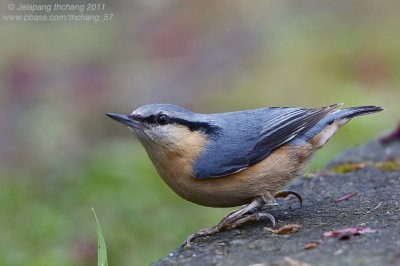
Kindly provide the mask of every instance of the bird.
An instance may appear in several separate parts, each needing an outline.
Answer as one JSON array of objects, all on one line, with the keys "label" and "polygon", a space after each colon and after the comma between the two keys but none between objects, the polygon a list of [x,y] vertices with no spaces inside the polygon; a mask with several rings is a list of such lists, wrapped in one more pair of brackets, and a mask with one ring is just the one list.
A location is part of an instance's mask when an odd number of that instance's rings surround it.
[{"label": "bird", "polygon": [[196,238],[210,235],[237,227],[248,222],[268,218],[275,227],[275,219],[270,213],[263,211],[264,207],[277,205],[276,198],[285,198],[291,195],[295,196],[301,205],[303,200],[300,194],[294,191],[282,189],[293,179],[303,174],[315,151],[324,146],[337,130],[353,118],[382,111],[382,106],[362,106],[339,109],[342,103],[319,108],[285,107],[272,107],[211,114],[193,112],[177,105],[156,103],[145,105],[134,110],[131,114],[113,113],[106,113],[107,116],[128,127],[141,143],[160,176],[175,193],[184,199],[196,204],[211,207],[242,207],[228,214],[215,226],[199,230],[188,237],[183,245],[190,246]]}]

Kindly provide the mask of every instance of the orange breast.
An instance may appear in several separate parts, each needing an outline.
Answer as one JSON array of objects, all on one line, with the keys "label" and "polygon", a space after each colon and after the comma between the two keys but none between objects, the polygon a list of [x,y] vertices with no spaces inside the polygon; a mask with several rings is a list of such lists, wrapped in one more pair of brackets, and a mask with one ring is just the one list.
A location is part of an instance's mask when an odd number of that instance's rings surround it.
[{"label": "orange breast", "polygon": [[155,166],[159,174],[163,179],[171,188],[175,192],[183,198],[196,204],[213,207],[231,207],[246,204],[258,196],[265,195],[272,195],[283,187],[291,180],[302,173],[314,149],[309,145],[301,147],[295,147],[286,145],[276,150],[264,160],[238,173],[223,177],[199,180],[195,178],[192,173],[192,166],[195,160],[201,151],[200,147],[204,144],[200,139],[187,145],[191,145],[193,153],[184,155],[177,152],[167,152],[161,155],[160,151],[148,151],[149,155]]}]

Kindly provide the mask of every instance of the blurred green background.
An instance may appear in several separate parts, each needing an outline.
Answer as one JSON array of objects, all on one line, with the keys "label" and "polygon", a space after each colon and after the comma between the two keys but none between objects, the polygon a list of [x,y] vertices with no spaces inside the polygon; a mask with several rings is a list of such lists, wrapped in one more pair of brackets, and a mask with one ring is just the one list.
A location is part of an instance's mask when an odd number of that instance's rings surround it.
[{"label": "blurred green background", "polygon": [[[199,112],[220,112],[269,106],[293,106],[316,107],[342,102],[347,106],[372,104],[386,107],[384,113],[355,120],[341,130],[317,155],[309,170],[320,169],[339,152],[373,138],[394,127],[399,120],[400,6],[399,1],[281,1],[243,1],[120,0],[103,2],[106,8],[93,14],[115,14],[110,22],[6,22],[4,16],[19,13],[8,9],[8,4],[21,2],[1,1],[0,49],[0,265],[70,265],[83,266],[96,264],[96,232],[90,209],[94,207],[102,225],[108,247],[110,265],[145,265],[156,260],[176,247],[191,233],[201,228],[213,225],[229,210],[196,206],[179,198],[160,179],[144,151],[127,130],[105,116],[105,112],[128,112],[146,103],[167,102],[181,105]],[[36,4],[52,4],[59,1],[35,1]],[[91,3],[82,1],[61,1],[65,3]]]}]

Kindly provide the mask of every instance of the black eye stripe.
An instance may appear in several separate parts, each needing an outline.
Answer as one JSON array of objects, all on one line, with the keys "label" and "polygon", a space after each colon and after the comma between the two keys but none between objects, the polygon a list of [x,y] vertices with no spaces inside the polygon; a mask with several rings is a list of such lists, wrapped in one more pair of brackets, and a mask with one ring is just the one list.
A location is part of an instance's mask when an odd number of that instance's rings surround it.
[{"label": "black eye stripe", "polygon": [[[147,116],[142,118],[141,121],[147,123],[147,124],[156,125],[162,125],[169,124],[171,123],[171,119],[168,115],[160,113],[161,114]],[[165,119],[165,122],[161,121],[161,120]]]},{"label": "black eye stripe", "polygon": [[219,127],[207,122],[204,122],[190,121],[178,118],[170,118],[170,122],[171,121],[177,124],[183,125],[189,128],[189,130],[194,131],[202,131],[208,134],[217,133],[219,133],[218,132],[220,128]]},{"label": "black eye stripe", "polygon": [[142,122],[144,122],[150,124],[155,124],[155,116],[153,115],[149,115],[151,116],[145,117],[142,118]]},{"label": "black eye stripe", "polygon": [[[219,131],[219,127],[206,122],[189,121],[184,119],[173,117],[163,114],[164,115],[168,117],[167,122],[167,123],[162,125],[173,124],[177,124],[185,126],[191,131],[202,131],[208,134],[216,133]],[[151,125],[158,125],[162,126],[157,121],[157,117],[161,114],[156,114],[158,115],[152,115],[145,117],[143,117],[141,121]]]}]

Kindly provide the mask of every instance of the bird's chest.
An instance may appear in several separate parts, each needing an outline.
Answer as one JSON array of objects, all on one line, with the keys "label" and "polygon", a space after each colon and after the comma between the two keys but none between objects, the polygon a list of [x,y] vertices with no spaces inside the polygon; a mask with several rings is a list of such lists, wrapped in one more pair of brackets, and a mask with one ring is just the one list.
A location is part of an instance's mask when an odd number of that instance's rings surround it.
[{"label": "bird's chest", "polygon": [[161,177],[175,193],[187,200],[201,205],[215,207],[229,207],[241,205],[247,203],[257,196],[263,195],[267,193],[273,194],[289,181],[300,173],[304,168],[306,162],[309,158],[309,151],[302,155],[298,153],[301,150],[285,147],[274,152],[264,160],[257,164],[241,172],[223,177],[198,180],[194,177],[192,171],[192,167],[196,158],[172,152],[163,152],[159,150],[153,150],[147,149],[149,156]]},{"label": "bird's chest", "polygon": [[192,202],[192,196],[197,194],[199,191],[196,191],[199,187],[195,178],[192,173],[192,168],[193,162],[190,158],[174,153],[162,153],[161,155],[159,151],[154,152],[148,152],[149,156],[153,163],[157,171],[160,176],[164,181],[172,190],[180,196]]}]

